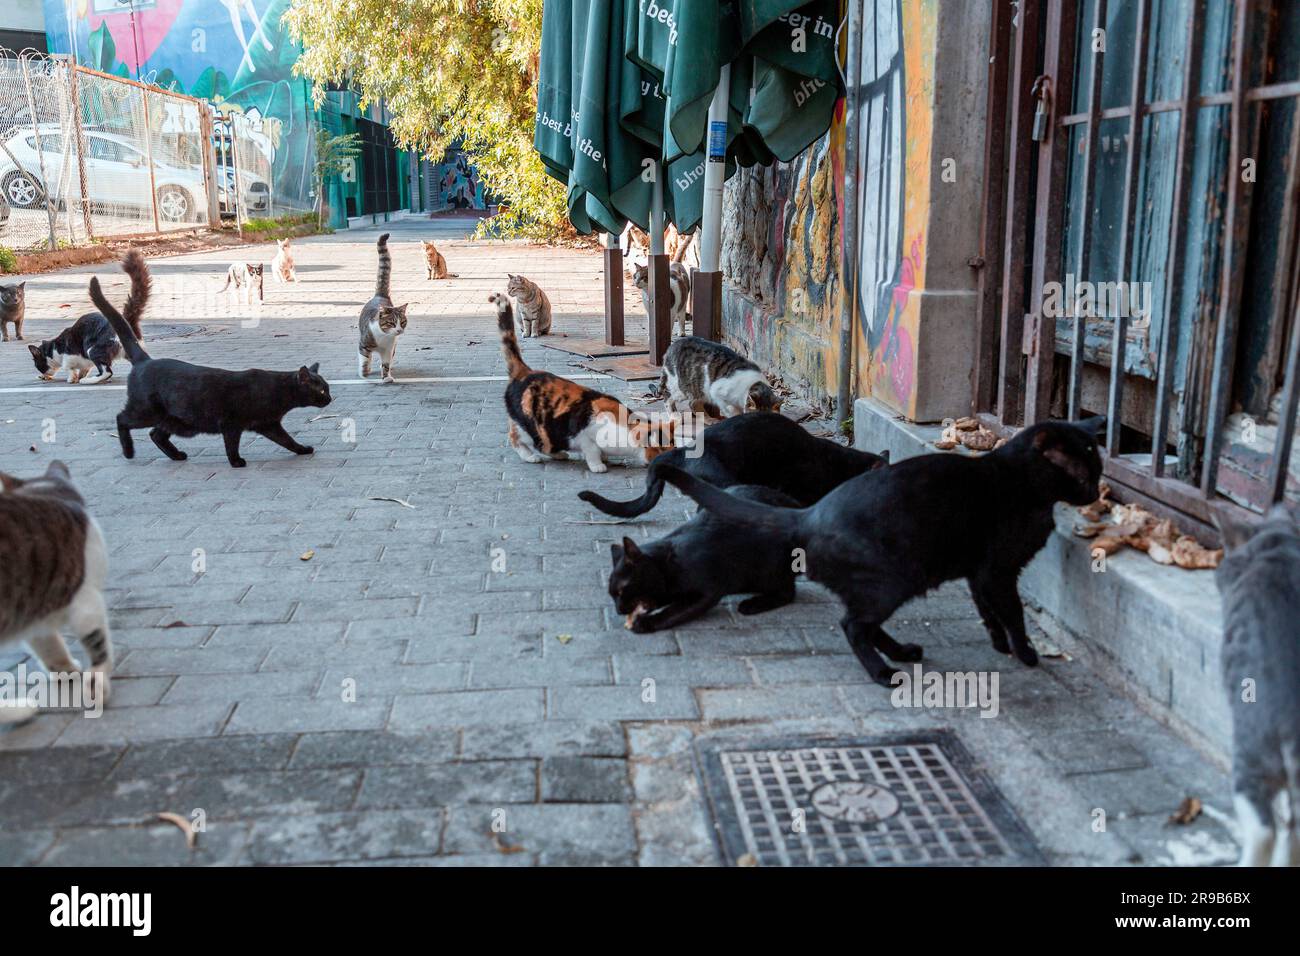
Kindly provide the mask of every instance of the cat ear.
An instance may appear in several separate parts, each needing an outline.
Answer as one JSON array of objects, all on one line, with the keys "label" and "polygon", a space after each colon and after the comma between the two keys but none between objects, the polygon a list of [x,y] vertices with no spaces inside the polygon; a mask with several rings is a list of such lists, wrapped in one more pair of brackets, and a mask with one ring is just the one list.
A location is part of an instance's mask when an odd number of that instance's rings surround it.
[{"label": "cat ear", "polygon": [[15,490],[23,484],[22,480],[3,472],[0,472],[0,491],[7,492]]},{"label": "cat ear", "polygon": [[35,357],[39,357],[41,353],[41,350],[39,346],[35,344],[29,344],[28,347],[30,353]]},{"label": "cat ear", "polygon": [[317,374],[320,366],[320,362],[316,362],[309,367],[309,371],[314,374]]},{"label": "cat ear", "polygon": [[298,381],[304,384],[310,382],[311,373],[309,369],[305,366],[301,366],[298,372]]},{"label": "cat ear", "polygon": [[633,540],[628,537],[623,538],[622,546],[626,560],[632,562],[642,557],[643,553]]},{"label": "cat ear", "polygon": [[50,463],[45,474],[48,477],[58,477],[66,480],[70,478],[70,472],[66,464],[59,460],[55,460]]},{"label": "cat ear", "polygon": [[1292,514],[1290,510],[1285,504],[1280,503],[1273,506],[1268,513],[1268,517],[1270,521],[1288,521],[1294,526],[1300,526],[1300,522],[1297,522],[1296,516]]},{"label": "cat ear", "polygon": [[[614,543],[611,546],[611,557],[613,566],[617,566],[623,558],[624,550],[621,545]],[[2,473],[0,473],[0,477],[4,477]]]},{"label": "cat ear", "polygon": [[1232,551],[1246,544],[1256,533],[1257,525],[1251,520],[1238,516],[1237,512],[1225,505],[1217,505],[1212,508],[1212,518],[1221,535],[1226,551]]},{"label": "cat ear", "polygon": [[887,448],[877,456],[877,460],[873,462],[869,470],[877,470],[887,468],[890,463],[889,451]]},{"label": "cat ear", "polygon": [[1106,416],[1095,416],[1076,422],[1077,426],[1095,438],[1104,432],[1107,424],[1107,420]]}]

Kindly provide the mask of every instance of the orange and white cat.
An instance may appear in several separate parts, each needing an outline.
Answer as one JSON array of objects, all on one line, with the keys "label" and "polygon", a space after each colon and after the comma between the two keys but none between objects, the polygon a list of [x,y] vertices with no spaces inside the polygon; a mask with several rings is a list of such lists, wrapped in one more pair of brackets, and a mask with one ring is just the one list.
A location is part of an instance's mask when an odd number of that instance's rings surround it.
[{"label": "orange and white cat", "polygon": [[287,283],[297,281],[295,265],[290,238],[286,238],[282,240],[276,240],[278,251],[271,264],[273,276],[278,283]]},{"label": "orange and white cat", "polygon": [[437,248],[434,242],[427,240],[420,240],[426,261],[428,280],[453,278],[459,276],[449,272],[445,257]]}]

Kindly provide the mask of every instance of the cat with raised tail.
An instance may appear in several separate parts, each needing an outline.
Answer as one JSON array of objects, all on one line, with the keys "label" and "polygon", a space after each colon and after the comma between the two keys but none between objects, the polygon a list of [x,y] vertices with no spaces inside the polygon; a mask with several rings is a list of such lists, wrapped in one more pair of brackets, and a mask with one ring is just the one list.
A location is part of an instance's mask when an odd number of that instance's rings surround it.
[{"label": "cat with raised tail", "polygon": [[[122,349],[107,319],[101,313],[93,312],[82,315],[72,326],[65,329],[52,339],[28,346],[39,377],[45,381],[53,381],[57,372],[66,367],[68,383],[94,384],[108,381],[113,376],[112,363],[122,355]],[[93,368],[94,375],[87,374]]]},{"label": "cat with raised tail", "polygon": [[1300,631],[1300,530],[1285,505],[1276,505],[1260,524],[1250,523],[1221,508],[1215,515],[1227,553],[1215,576],[1223,603],[1224,639],[1220,661],[1233,719],[1233,792],[1243,866],[1300,866]]},{"label": "cat with raised tail", "polygon": [[291,246],[291,238],[276,241],[278,251],[271,264],[273,275],[278,283],[289,283],[297,281],[295,263]]},{"label": "cat with raised tail", "polygon": [[523,336],[527,338],[549,334],[552,326],[552,308],[548,296],[535,282],[521,275],[508,274],[507,293],[515,299]]},{"label": "cat with raised tail", "polygon": [[683,412],[701,411],[718,412],[714,417],[728,418],[745,413],[751,401],[757,411],[779,412],[783,403],[769,385],[758,366],[725,345],[694,336],[675,339],[665,353],[659,389],[659,396],[667,400],[670,409]]},{"label": "cat with raised tail", "polygon": [[[107,696],[114,658],[103,592],[107,576],[107,549],[101,532],[71,480],[68,468],[55,460],[40,478],[22,479],[0,472],[0,645],[24,640],[52,675],[80,674],[83,682],[83,706],[102,706]],[[38,710],[31,705],[0,706],[0,723],[13,723],[32,718]],[[63,636],[78,639],[89,656],[89,670],[80,667],[71,659]]]},{"label": "cat with raised tail", "polygon": [[389,295],[392,270],[392,257],[387,245],[390,234],[386,233],[377,239],[378,268],[375,294],[362,309],[359,321],[360,338],[358,352],[358,372],[362,379],[370,375],[373,355],[379,354],[381,366],[380,382],[387,384],[395,381],[392,372],[398,338],[407,328],[407,304],[395,308]]},{"label": "cat with raised tail", "polygon": [[533,370],[525,363],[519,348],[509,296],[494,292],[487,300],[497,308],[499,334],[510,380],[504,396],[510,423],[508,433],[509,442],[523,461],[540,464],[544,459],[566,460],[570,451],[580,453],[593,473],[606,472],[605,453],[640,457],[647,463],[672,446],[673,423],[668,421],[658,425],[634,413],[615,398],[547,372]]},{"label": "cat with raised tail", "polygon": [[195,365],[174,359],[152,358],[140,344],[133,330],[151,292],[148,269],[139,253],[134,250],[126,255],[122,267],[132,278],[132,290],[121,314],[105,297],[96,278],[90,279],[90,297],[114,328],[132,366],[127,383],[127,403],[115,422],[124,457],[132,459],[135,452],[131,429],[151,427],[150,438],[172,461],[185,461],[188,456],[174,445],[171,436],[190,437],[200,434],[221,434],[230,466],[242,469],[247,463],[238,452],[243,432],[254,432],[299,455],[311,454],[315,449],[298,443],[284,428],[280,420],[295,407],[326,407],[332,400],[327,382],[318,373],[318,364],[291,372],[277,372],[255,369],[236,371]]}]

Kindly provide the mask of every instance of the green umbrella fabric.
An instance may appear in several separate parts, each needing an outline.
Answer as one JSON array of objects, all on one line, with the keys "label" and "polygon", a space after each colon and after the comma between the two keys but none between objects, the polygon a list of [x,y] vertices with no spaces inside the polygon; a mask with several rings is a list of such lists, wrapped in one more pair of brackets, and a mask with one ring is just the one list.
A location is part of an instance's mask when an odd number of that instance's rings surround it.
[{"label": "green umbrella fabric", "polygon": [[545,0],[539,63],[538,98],[535,127],[534,145],[548,173],[567,185],[573,162],[571,139],[572,105],[572,82],[576,35],[573,30],[572,0]]}]

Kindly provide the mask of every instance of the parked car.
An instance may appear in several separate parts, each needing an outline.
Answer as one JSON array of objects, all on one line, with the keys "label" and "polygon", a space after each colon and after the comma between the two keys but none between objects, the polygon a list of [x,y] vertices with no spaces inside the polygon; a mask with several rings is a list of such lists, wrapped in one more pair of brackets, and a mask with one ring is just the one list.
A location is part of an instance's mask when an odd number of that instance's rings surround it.
[{"label": "parked car", "polygon": [[[245,209],[247,213],[266,212],[270,211],[270,187],[266,180],[241,167],[238,171],[243,191]],[[233,201],[236,194],[234,169],[221,164],[218,160],[218,200],[221,214],[232,215],[236,212]]]},{"label": "parked car", "polygon": [[[66,198],[59,177],[67,176],[68,189],[78,191],[75,166],[63,163],[63,132],[56,123],[11,130],[0,150],[0,193],[11,206],[27,210],[45,203],[46,185],[41,182],[41,158],[36,145],[39,132],[45,175],[53,180],[49,193],[60,204]],[[116,133],[94,130],[84,130],[87,199],[95,206],[112,207],[150,207],[150,171],[146,155],[131,139]],[[154,156],[153,182],[160,219],[169,223],[193,222],[206,204],[202,169],[174,165],[164,157]]]}]

